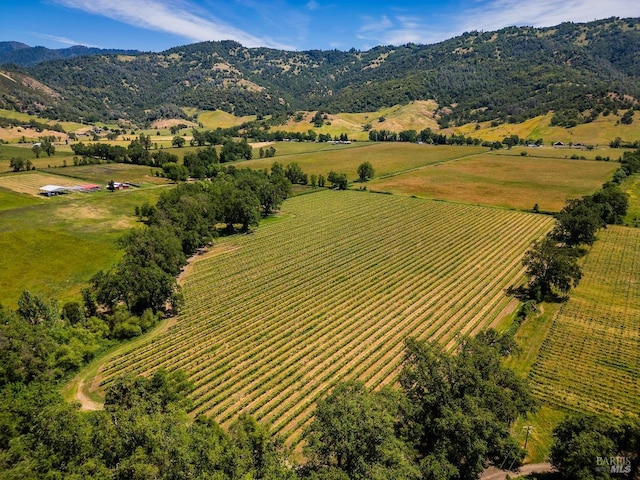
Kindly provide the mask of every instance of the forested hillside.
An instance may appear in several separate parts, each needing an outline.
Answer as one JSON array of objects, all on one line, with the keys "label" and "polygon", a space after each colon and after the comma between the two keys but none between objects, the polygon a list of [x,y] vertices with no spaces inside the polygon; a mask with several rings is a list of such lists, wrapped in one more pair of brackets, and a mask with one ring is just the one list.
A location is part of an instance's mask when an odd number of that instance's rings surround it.
[{"label": "forested hillside", "polygon": [[554,124],[568,126],[591,121],[599,115],[635,106],[640,95],[640,19],[611,19],[582,24],[565,23],[551,28],[510,27],[494,32],[473,32],[433,45],[378,46],[368,51],[283,51],[265,48],[246,48],[234,41],[206,42],[178,47],[159,53],[141,53],[129,55],[94,55],[40,63],[20,70],[53,89],[59,96],[26,95],[12,82],[0,83],[0,106],[16,108],[54,118],[77,120],[79,115],[90,121],[127,119],[140,122],[184,116],[183,107],[225,111],[240,115],[255,114],[280,116],[299,110],[319,110],[332,113],[374,111],[382,107],[418,100],[435,99],[440,108],[436,115],[442,127],[477,121],[516,122],[555,110]]},{"label": "forested hillside", "polygon": [[79,45],[60,49],[50,49],[45,47],[39,46],[32,47],[20,42],[0,42],[0,64],[12,63],[16,65],[28,66],[51,60],[61,59],[101,54],[133,54],[140,53],[136,50],[104,49]]}]

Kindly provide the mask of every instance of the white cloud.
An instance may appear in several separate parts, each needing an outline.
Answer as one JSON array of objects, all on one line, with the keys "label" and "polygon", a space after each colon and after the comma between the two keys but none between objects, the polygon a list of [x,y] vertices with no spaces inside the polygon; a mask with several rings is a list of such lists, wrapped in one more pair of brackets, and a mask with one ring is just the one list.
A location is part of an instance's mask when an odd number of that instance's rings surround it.
[{"label": "white cloud", "polygon": [[576,22],[586,22],[615,16],[622,17],[640,17],[640,1],[617,0],[565,0],[561,3],[557,0],[474,0],[471,7],[459,9],[452,13],[442,9],[435,15],[410,16],[399,14],[395,16],[383,15],[379,17],[362,17],[363,22],[356,34],[357,38],[376,44],[397,45],[412,43],[428,44],[445,40],[467,31],[478,30],[489,31],[515,25],[520,26],[527,25],[537,27],[553,26],[567,21]]},{"label": "white cloud", "polygon": [[432,43],[448,37],[446,34],[429,28],[427,19],[417,16],[408,16],[404,15],[392,16],[384,15],[378,18],[363,17],[363,23],[357,31],[356,36],[361,40],[372,41],[374,45],[400,45],[408,43]]},{"label": "white cloud", "polygon": [[311,0],[305,5],[308,10],[315,10],[319,8],[320,8],[320,4],[315,0]]},{"label": "white cloud", "polygon": [[258,37],[236,28],[205,12],[198,11],[198,7],[185,1],[173,0],[144,0],[128,1],[96,0],[53,0],[58,4],[90,13],[107,17],[111,19],[145,29],[166,32],[186,38],[193,41],[228,40],[235,40],[248,47],[263,46],[285,49],[292,48],[266,38]]},{"label": "white cloud", "polygon": [[587,22],[614,16],[623,17],[635,17],[640,16],[640,2],[627,0],[565,0],[561,2],[554,0],[491,0],[461,13],[461,17],[469,20],[462,23],[463,30],[494,30],[513,25],[528,25],[536,27],[550,27],[567,21],[576,22]]},{"label": "white cloud", "polygon": [[70,39],[66,37],[57,36],[46,34],[42,34],[38,33],[37,36],[65,45],[75,46],[79,45],[87,47],[97,48],[101,48],[100,46],[87,43]]}]

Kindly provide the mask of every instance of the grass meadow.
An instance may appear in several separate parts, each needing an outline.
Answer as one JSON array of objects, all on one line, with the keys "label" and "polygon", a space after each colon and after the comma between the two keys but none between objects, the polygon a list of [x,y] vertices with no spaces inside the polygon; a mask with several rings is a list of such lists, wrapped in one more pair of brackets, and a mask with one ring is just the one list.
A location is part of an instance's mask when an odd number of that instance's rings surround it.
[{"label": "grass meadow", "polygon": [[537,158],[496,154],[492,152],[421,168],[413,171],[368,182],[368,188],[379,191],[460,202],[529,210],[537,203],[542,211],[559,211],[569,198],[575,198],[592,192],[609,179],[618,166],[616,162],[602,162],[583,160],[569,160],[554,158]]},{"label": "grass meadow", "polygon": [[[269,169],[275,160],[284,165],[293,162],[297,162],[305,173],[326,176],[332,170],[341,173],[346,173],[350,182],[357,179],[357,168],[362,162],[369,161],[374,167],[376,176],[384,176],[401,172],[412,171],[418,168],[475,155],[488,151],[488,148],[482,147],[437,146],[406,143],[379,143],[357,142],[350,145],[314,144],[298,144],[300,149],[309,148],[313,145],[320,146],[321,150],[287,154],[280,151],[281,142],[275,144],[276,156],[272,158],[256,159],[236,163],[237,168]],[[281,144],[287,145],[287,141]]]},{"label": "grass meadow", "polygon": [[73,154],[70,148],[66,146],[60,146],[56,145],[56,154],[50,157],[43,153],[37,159],[31,149],[31,143],[27,144],[8,144],[0,145],[0,173],[12,171],[10,167],[10,160],[16,157],[31,161],[32,165],[37,169],[41,169],[53,167],[62,167],[65,165],[73,165]]},{"label": "grass meadow", "polygon": [[628,226],[639,227],[640,225],[640,175],[635,175],[629,178],[628,178],[622,183],[621,187],[629,196],[629,207],[623,223]]},{"label": "grass meadow", "polygon": [[618,115],[600,116],[593,122],[582,124],[569,128],[551,126],[550,123],[553,113],[532,118],[518,124],[502,124],[492,128],[489,121],[481,123],[478,130],[475,124],[469,124],[456,128],[448,129],[448,131],[476,137],[491,141],[501,141],[505,136],[516,135],[523,138],[536,140],[542,138],[547,146],[557,141],[588,144],[603,147],[608,147],[609,143],[617,137],[627,141],[633,141],[640,140],[640,130],[635,124],[627,125],[618,122],[625,112],[621,110]]},{"label": "grass meadow", "polygon": [[59,184],[68,186],[97,181],[99,177],[91,176],[74,178],[34,171],[0,175],[0,249],[3,253],[0,257],[0,304],[16,307],[19,295],[26,289],[63,301],[78,298],[81,289],[95,273],[114,264],[120,255],[114,241],[124,232],[139,225],[134,216],[134,207],[146,201],[154,203],[163,188],[152,187],[116,192],[76,193],[49,198],[38,195],[39,187],[48,183]]}]

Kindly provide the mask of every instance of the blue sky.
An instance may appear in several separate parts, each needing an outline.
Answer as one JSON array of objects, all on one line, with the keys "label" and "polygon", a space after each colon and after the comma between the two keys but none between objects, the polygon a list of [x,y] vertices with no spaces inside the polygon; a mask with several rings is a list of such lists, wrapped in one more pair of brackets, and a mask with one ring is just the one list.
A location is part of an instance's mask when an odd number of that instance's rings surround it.
[{"label": "blue sky", "polygon": [[3,25],[0,41],[19,41],[32,46],[40,45],[52,48],[63,48],[73,45],[136,49],[146,51],[161,51],[176,46],[208,40],[233,39],[248,47],[263,46],[287,50],[330,49],[348,50],[352,48],[366,50],[378,45],[400,45],[408,42],[430,44],[473,30],[489,31],[512,25],[551,26],[566,21],[583,22],[610,17],[640,17],[640,0],[410,0],[396,1],[372,0],[136,0],[2,0],[0,10]]}]

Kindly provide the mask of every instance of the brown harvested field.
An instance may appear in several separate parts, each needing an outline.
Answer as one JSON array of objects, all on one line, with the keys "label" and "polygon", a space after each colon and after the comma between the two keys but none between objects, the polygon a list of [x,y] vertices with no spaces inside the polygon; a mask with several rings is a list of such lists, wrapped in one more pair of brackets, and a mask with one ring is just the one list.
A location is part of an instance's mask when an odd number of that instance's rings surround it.
[{"label": "brown harvested field", "polygon": [[370,189],[386,191],[394,193],[476,204],[489,205],[520,209],[530,209],[537,203],[542,211],[560,211],[568,198],[574,198],[590,193],[611,177],[618,164],[611,162],[520,157],[490,154],[483,154],[422,168],[418,170],[383,179],[374,180],[368,183]]},{"label": "brown harvested field", "polygon": [[[432,164],[470,156],[489,151],[486,147],[437,146],[395,142],[393,143],[365,143],[353,145],[335,145],[327,144],[328,148],[318,152],[301,153],[296,155],[277,155],[273,158],[259,159],[236,163],[237,168],[268,169],[276,161],[284,165],[288,163],[295,162],[299,164],[304,172],[309,174],[326,175],[332,170],[341,173],[346,173],[350,181],[357,179],[357,166],[368,160],[373,165],[376,176],[382,176],[410,170]],[[276,152],[279,144],[275,144]]]},{"label": "brown harvested field", "polygon": [[53,136],[60,139],[62,141],[68,139],[68,135],[54,130],[44,130],[39,132],[34,129],[26,129],[17,127],[5,128],[0,127],[0,139],[11,143],[19,141],[23,137],[25,137],[27,141],[38,141],[39,138],[45,136]]}]

